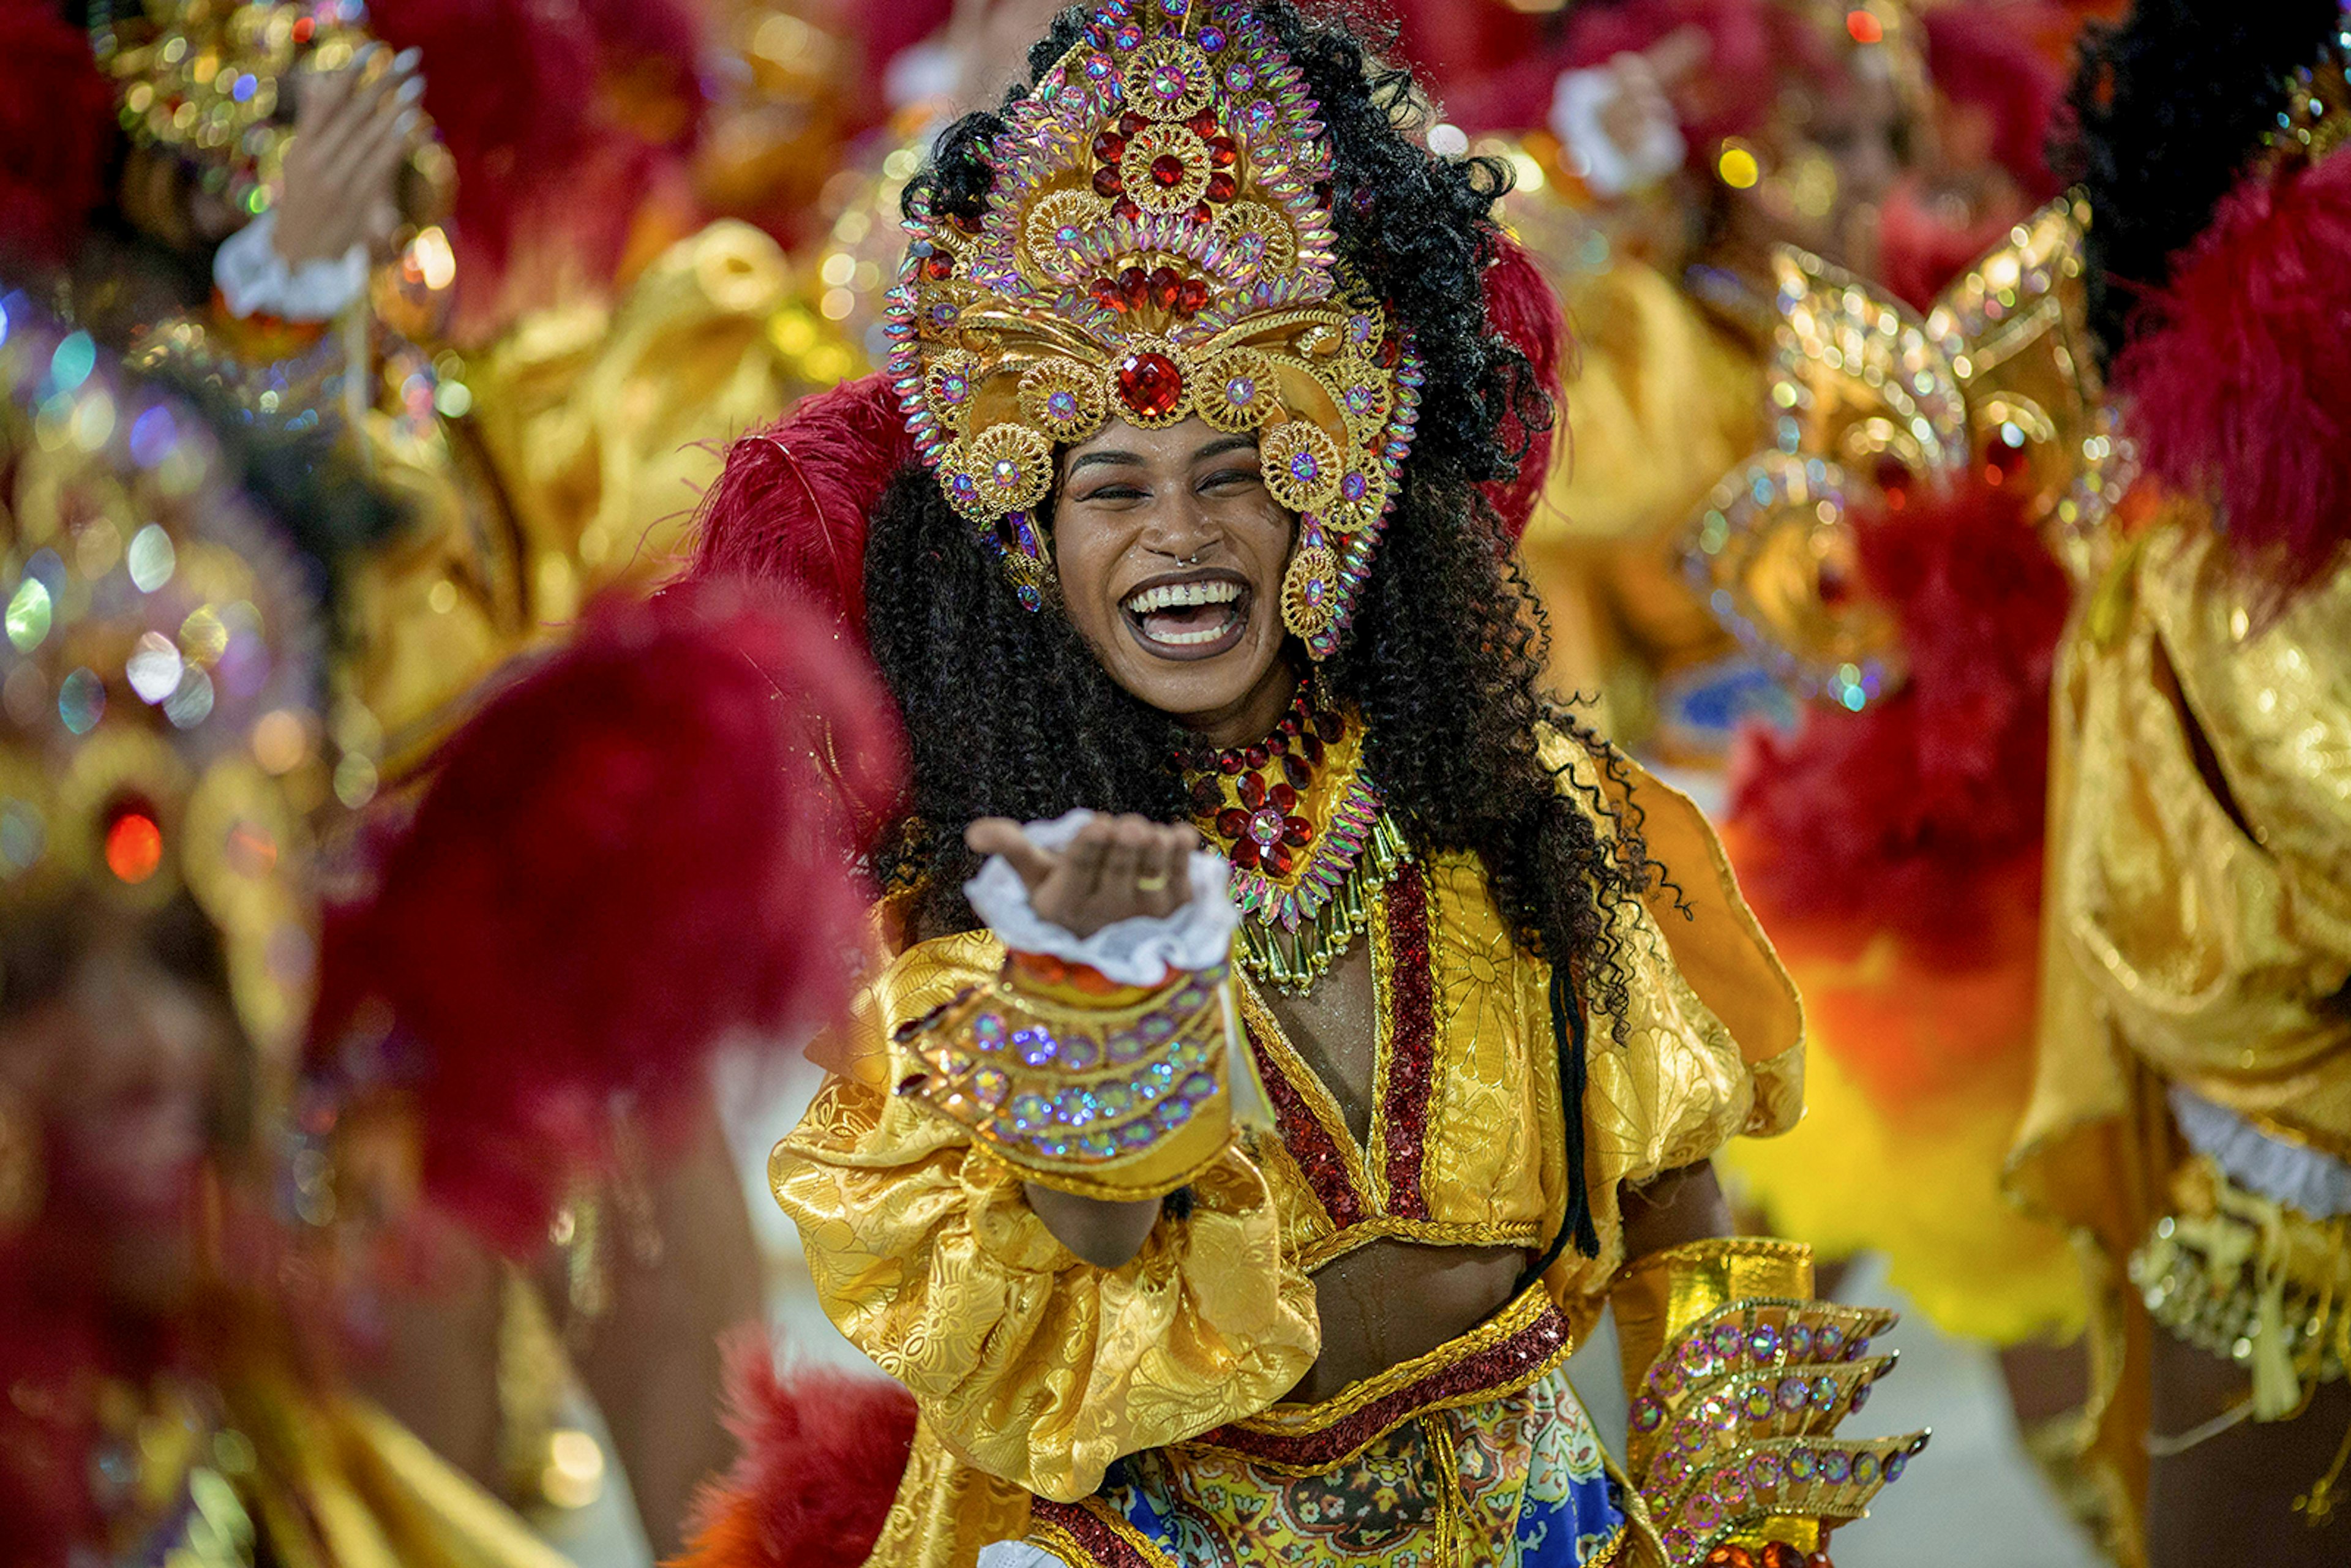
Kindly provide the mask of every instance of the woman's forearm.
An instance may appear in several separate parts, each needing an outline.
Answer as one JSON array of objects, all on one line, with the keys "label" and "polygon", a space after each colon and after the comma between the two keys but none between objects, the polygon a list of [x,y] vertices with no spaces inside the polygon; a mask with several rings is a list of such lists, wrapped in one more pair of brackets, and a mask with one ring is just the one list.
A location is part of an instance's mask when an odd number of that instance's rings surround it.
[{"label": "woman's forearm", "polygon": [[1023,1185],[1030,1207],[1056,1239],[1082,1260],[1102,1269],[1116,1269],[1134,1260],[1161,1214],[1162,1199],[1109,1201],[1076,1196],[1030,1182]]}]

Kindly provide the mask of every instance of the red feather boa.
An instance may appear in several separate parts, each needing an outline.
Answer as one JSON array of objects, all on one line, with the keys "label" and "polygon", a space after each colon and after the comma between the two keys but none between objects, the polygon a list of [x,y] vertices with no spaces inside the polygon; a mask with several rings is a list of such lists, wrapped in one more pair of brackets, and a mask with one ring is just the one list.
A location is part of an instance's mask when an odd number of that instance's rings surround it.
[{"label": "red feather boa", "polygon": [[1793,916],[1849,916],[1950,944],[1982,927],[1983,900],[2018,855],[2036,852],[2043,831],[2049,681],[2070,595],[2067,580],[2009,492],[1977,486],[1945,498],[1917,497],[1904,513],[1864,525],[1861,559],[1868,580],[1896,610],[1912,674],[1904,688],[1856,713],[1814,707],[1792,740],[1756,731],[1742,747],[1733,783],[1733,815],[1759,852],[1741,870],[1766,905]]},{"label": "red feather boa", "polygon": [[690,1547],[670,1568],[855,1568],[865,1561],[879,1535],[904,1470],[914,1431],[915,1409],[911,1395],[894,1382],[812,1368],[779,1378],[765,1342],[754,1338],[733,1347],[728,1425],[744,1449],[729,1476],[707,1488],[697,1500]]},{"label": "red feather boa", "polygon": [[2351,376],[2344,366],[2345,345],[2351,342],[2351,151],[2338,151],[2318,164],[2275,181],[2249,181],[2222,202],[2202,238],[2174,267],[2171,285],[2141,306],[2146,326],[2117,358],[2113,379],[2149,470],[2175,488],[2217,500],[2222,527],[2240,556],[2287,593],[2325,575],[2351,542]]},{"label": "red feather boa", "polygon": [[706,1054],[728,1030],[817,1021],[841,999],[868,894],[848,860],[896,788],[901,757],[893,714],[874,676],[806,609],[739,583],[692,585],[647,602],[600,606],[564,652],[496,696],[445,746],[413,818],[384,844],[372,897],[331,922],[324,958],[320,1047],[337,1051],[343,1024],[379,998],[397,1024],[387,1066],[413,1080],[427,1194],[499,1246],[529,1250],[569,1186],[616,1169],[611,1112],[617,1103],[658,1138],[696,1095]]}]

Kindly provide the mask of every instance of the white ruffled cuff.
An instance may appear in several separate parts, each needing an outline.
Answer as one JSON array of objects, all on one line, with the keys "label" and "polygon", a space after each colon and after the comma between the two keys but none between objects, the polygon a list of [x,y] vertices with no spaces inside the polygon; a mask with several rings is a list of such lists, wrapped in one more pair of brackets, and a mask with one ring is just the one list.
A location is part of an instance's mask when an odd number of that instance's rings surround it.
[{"label": "white ruffled cuff", "polygon": [[290,267],[274,244],[277,213],[265,212],[223,243],[214,253],[214,279],[231,314],[241,319],[261,313],[296,323],[332,320],[360,297],[367,285],[369,269],[365,247],[355,244],[340,258],[311,260],[298,269]]},{"label": "white ruffled cuff", "polygon": [[2211,1160],[2232,1182],[2253,1193],[2288,1206],[2316,1220],[2351,1214],[2351,1166],[2313,1148],[2274,1138],[2235,1113],[2174,1084],[2167,1096],[2180,1131],[2190,1146]]},{"label": "white ruffled cuff", "polygon": [[[1228,962],[1239,916],[1228,894],[1228,867],[1222,855],[1197,850],[1188,857],[1189,901],[1167,916],[1136,916],[1113,923],[1083,938],[1034,913],[1025,882],[1004,856],[991,856],[964,889],[976,913],[1011,951],[1043,955],[1092,967],[1112,980],[1124,986],[1155,987],[1165,983],[1172,972],[1199,972]],[[1031,841],[1046,850],[1062,849],[1096,813],[1081,808],[1049,821],[1026,824]]]},{"label": "white ruffled cuff", "polygon": [[1670,119],[1657,118],[1649,120],[1636,146],[1622,147],[1608,134],[1601,116],[1623,90],[1614,73],[1603,67],[1565,71],[1556,80],[1549,123],[1562,143],[1569,163],[1598,197],[1613,198],[1644,188],[1681,167],[1688,149],[1680,130]]}]

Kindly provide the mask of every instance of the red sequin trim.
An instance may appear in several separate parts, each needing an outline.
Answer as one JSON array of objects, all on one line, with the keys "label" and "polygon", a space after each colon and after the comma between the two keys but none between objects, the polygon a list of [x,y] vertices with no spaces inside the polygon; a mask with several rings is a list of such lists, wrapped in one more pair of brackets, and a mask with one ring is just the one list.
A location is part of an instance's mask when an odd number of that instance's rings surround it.
[{"label": "red sequin trim", "polygon": [[1392,998],[1391,1064],[1385,1092],[1385,1146],[1388,1213],[1406,1219],[1431,1218],[1422,1188],[1423,1155],[1434,1076],[1436,1028],[1428,909],[1426,889],[1416,868],[1401,865],[1386,891]]},{"label": "red sequin trim", "polygon": [[1506,1340],[1438,1369],[1311,1434],[1274,1433],[1242,1425],[1222,1426],[1191,1441],[1298,1470],[1320,1470],[1342,1462],[1380,1437],[1428,1408],[1492,1397],[1524,1385],[1572,1343],[1567,1323],[1554,1305],[1546,1302],[1539,1318]]},{"label": "red sequin trim", "polygon": [[1263,1083],[1275,1112],[1278,1132],[1335,1227],[1343,1229],[1362,1223],[1370,1214],[1363,1196],[1354,1188],[1339,1146],[1253,1030],[1248,1033]]},{"label": "red sequin trim", "polygon": [[1062,1503],[1036,1498],[1031,1504],[1031,1519],[1054,1528],[1086,1557],[1077,1568],[1155,1568],[1134,1544],[1082,1502]]}]

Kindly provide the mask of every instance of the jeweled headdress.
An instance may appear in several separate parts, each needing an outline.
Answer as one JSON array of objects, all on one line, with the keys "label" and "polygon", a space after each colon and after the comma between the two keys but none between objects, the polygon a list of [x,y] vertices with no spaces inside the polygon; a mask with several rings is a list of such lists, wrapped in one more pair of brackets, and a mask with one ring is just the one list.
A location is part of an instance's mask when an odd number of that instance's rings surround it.
[{"label": "jeweled headdress", "polygon": [[1905,671],[1895,617],[1861,583],[1855,530],[1857,512],[1898,513],[1913,496],[1978,481],[2022,492],[2022,514],[2059,545],[2090,535],[2127,486],[2137,464],[2105,400],[2085,321],[2084,204],[2069,197],[2043,207],[1949,286],[1924,319],[1864,282],[1793,246],[1778,251],[1772,446],[1725,477],[1695,519],[1685,559],[1689,580],[1721,621],[1784,682],[1855,711],[1898,685]]},{"label": "jeweled headdress", "polygon": [[308,1008],[312,967],[311,895],[306,889],[307,808],[324,796],[317,709],[324,623],[290,553],[233,484],[208,429],[184,407],[122,376],[89,336],[46,321],[19,293],[0,303],[0,910],[106,899],[135,909],[156,908],[184,889],[221,933],[233,1002],[256,1048],[282,1066]]},{"label": "jeweled headdress", "polygon": [[1025,604],[1041,607],[1050,559],[1036,512],[1052,485],[1055,445],[1085,439],[1113,417],[1155,428],[1196,414],[1217,429],[1258,433],[1267,487],[1301,522],[1282,594],[1284,622],[1317,659],[1334,652],[1367,573],[1412,437],[1421,374],[1407,338],[1351,285],[1334,254],[1329,143],[1301,76],[1261,20],[1235,0],[1104,0],[1081,39],[1011,110],[988,154],[996,180],[977,224],[918,209],[892,309],[890,371],[922,455],[952,504],[1002,558]]}]

